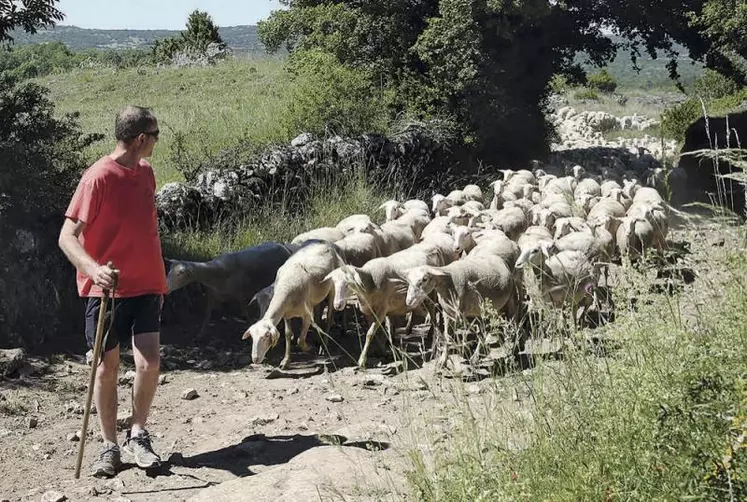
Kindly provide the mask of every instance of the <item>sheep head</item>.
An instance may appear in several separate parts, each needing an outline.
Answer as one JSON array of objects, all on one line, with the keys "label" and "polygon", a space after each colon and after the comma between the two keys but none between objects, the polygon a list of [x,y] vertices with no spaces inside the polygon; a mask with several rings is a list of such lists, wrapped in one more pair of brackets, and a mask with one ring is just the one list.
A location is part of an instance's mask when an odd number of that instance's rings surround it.
[{"label": "sheep head", "polygon": [[394,220],[403,214],[403,209],[401,205],[398,201],[394,200],[390,200],[383,203],[379,208],[380,210],[384,210],[386,219],[386,221],[390,221]]},{"label": "sheep head", "polygon": [[167,285],[167,293],[170,293],[187,285],[193,280],[193,267],[186,263],[175,261],[170,269],[166,279]]},{"label": "sheep head", "polygon": [[242,339],[252,338],[252,361],[256,364],[261,363],[270,349],[276,345],[280,337],[280,333],[270,319],[261,319],[247,329],[247,331],[243,334]]},{"label": "sheep head", "polygon": [[586,174],[586,170],[581,166],[579,165],[575,165],[572,169],[572,174],[573,176],[577,181],[582,179]]},{"label": "sheep head", "polygon": [[469,247],[474,247],[474,241],[472,237],[474,229],[466,226],[457,226],[454,230],[453,236],[454,240],[453,251],[459,255]]},{"label": "sheep head", "polygon": [[435,287],[435,277],[439,275],[445,275],[445,273],[435,267],[425,266],[419,266],[408,270],[405,278],[408,284],[407,292],[405,302],[408,308],[416,308],[428,296]]},{"label": "sheep head", "polygon": [[354,267],[344,266],[331,271],[324,279],[324,281],[332,281],[335,294],[334,295],[333,306],[336,311],[342,311],[345,307],[350,295],[349,292],[348,284],[351,268],[354,272]]}]

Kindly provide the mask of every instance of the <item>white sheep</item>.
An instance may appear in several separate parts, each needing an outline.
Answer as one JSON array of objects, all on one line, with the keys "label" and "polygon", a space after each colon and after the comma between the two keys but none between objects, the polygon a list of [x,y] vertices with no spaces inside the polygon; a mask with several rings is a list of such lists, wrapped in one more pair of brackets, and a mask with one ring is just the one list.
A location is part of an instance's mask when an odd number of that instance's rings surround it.
[{"label": "white sheep", "polygon": [[347,217],[341,220],[336,226],[337,229],[341,231],[346,235],[350,234],[362,225],[372,223],[370,216],[365,214],[356,214]]},{"label": "white sheep", "polygon": [[345,236],[344,232],[334,227],[323,227],[315,229],[300,234],[293,238],[291,242],[293,244],[301,244],[304,242],[311,240],[320,240],[332,243],[341,239]]},{"label": "white sheep", "polygon": [[492,220],[498,227],[501,230],[511,239],[516,240],[527,227],[527,219],[526,215],[522,209],[518,207],[502,209]]},{"label": "white sheep", "polygon": [[[289,258],[277,272],[272,298],[264,316],[248,328],[243,335],[242,339],[252,338],[252,361],[257,364],[263,361],[268,350],[277,343],[280,336],[277,325],[282,319],[285,324],[285,355],[279,367],[286,368],[290,360],[292,332],[289,320],[299,316],[302,320],[302,327],[298,337],[298,344],[303,351],[308,351],[309,347],[306,342],[306,335],[311,324],[314,307],[326,299],[332,304],[334,291],[332,282],[326,279],[327,274],[344,264],[343,258],[339,255],[334,245],[327,243],[314,243],[299,250]],[[328,308],[326,332],[331,328],[332,310]]]},{"label": "white sheep", "polygon": [[[425,250],[419,247],[414,246],[389,257],[375,259],[360,267],[345,266],[328,274],[325,278],[333,282],[335,294],[332,302],[335,309],[342,310],[348,299],[357,296],[362,312],[370,323],[364,346],[358,361],[358,366],[362,368],[366,366],[367,354],[374,336],[385,321],[390,335],[392,330],[391,316],[403,316],[415,310],[406,306],[406,287],[404,281],[404,275],[408,269],[422,265],[430,265],[439,266],[443,264],[437,250]],[[425,305],[432,323],[435,316],[430,306]]]},{"label": "white sheep", "polygon": [[405,213],[405,209],[402,204],[395,200],[388,200],[380,205],[379,208],[380,210],[384,210],[385,214],[386,221],[391,221],[396,219]]},{"label": "white sheep", "polygon": [[408,285],[406,297],[407,308],[416,308],[435,291],[442,309],[444,322],[444,344],[438,364],[443,364],[448,356],[448,346],[457,320],[461,318],[474,318],[482,315],[482,302],[487,301],[498,311],[504,310],[512,294],[515,290],[512,272],[500,257],[481,256],[457,261],[442,267],[422,266],[411,269],[405,274]]},{"label": "white sheep", "polygon": [[625,217],[620,219],[620,223],[617,229],[616,236],[616,242],[618,250],[624,260],[628,260],[632,263],[637,262],[639,258],[645,256],[646,252],[653,244],[655,231],[653,226],[646,218],[630,217]]},{"label": "white sheep", "polygon": [[479,186],[473,184],[469,184],[464,187],[463,192],[468,201],[475,201],[481,203],[483,202],[483,195],[482,191]]},{"label": "white sheep", "polygon": [[551,254],[554,247],[553,243],[542,242],[533,248],[524,251],[516,263],[517,268],[530,264],[535,267],[535,273],[539,279],[541,293],[556,309],[569,302],[573,308],[573,314],[574,325],[578,325],[575,310],[580,304],[583,308],[581,319],[591,305],[592,296],[597,284],[597,280],[594,268],[584,253],[577,251],[561,251],[556,254]]},{"label": "white sheep", "polygon": [[371,260],[382,256],[382,246],[383,242],[380,236],[373,233],[362,231],[354,231],[342,239],[335,242],[340,251],[345,263],[355,266],[361,266]]},{"label": "white sheep", "polygon": [[394,220],[382,224],[379,228],[379,234],[383,243],[382,256],[388,256],[400,251],[408,248],[415,244],[417,240],[416,235],[411,226],[399,220]]}]

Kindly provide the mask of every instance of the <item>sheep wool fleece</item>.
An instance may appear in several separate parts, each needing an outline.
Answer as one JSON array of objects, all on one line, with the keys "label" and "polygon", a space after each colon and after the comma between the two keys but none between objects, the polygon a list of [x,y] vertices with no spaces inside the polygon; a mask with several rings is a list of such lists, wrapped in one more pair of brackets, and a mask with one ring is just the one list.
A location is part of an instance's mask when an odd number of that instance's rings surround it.
[{"label": "sheep wool fleece", "polygon": [[[101,265],[111,261],[120,272],[114,297],[123,298],[152,294],[166,294],[165,270],[158,231],[155,198],[156,181],[152,168],[147,161],[141,160],[137,169],[129,169],[107,156],[103,156],[84,172],[64,216],[85,222],[86,226],[79,238],[86,252]],[[77,270],[76,277],[78,292],[81,297],[100,297],[104,292],[89,278]]]}]

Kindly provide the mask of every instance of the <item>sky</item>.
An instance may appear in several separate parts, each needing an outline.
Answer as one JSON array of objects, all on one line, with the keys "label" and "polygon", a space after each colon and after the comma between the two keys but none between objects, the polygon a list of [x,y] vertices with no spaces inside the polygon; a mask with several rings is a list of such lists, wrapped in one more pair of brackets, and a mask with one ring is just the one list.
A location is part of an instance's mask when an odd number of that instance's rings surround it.
[{"label": "sky", "polygon": [[217,26],[230,26],[254,24],[261,19],[267,18],[272,10],[282,8],[278,0],[95,0],[59,0],[56,6],[66,17],[59,25],[72,25],[83,28],[112,29],[163,29],[180,30],[184,29],[189,13],[196,9],[208,12]]}]

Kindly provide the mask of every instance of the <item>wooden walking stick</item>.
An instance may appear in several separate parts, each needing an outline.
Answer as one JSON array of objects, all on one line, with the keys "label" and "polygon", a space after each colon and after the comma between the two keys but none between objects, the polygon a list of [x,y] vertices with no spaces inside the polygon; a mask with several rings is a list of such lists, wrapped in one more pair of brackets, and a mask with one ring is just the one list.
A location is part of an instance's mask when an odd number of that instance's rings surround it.
[{"label": "wooden walking stick", "polygon": [[[108,289],[104,289],[99,312],[97,327],[93,351],[87,397],[84,411],[83,422],[80,439],[75,472],[75,478],[79,479],[85,443],[87,436],[87,431],[95,382],[95,377],[104,337],[103,332],[107,307],[110,293]],[[113,279],[112,291],[116,290],[117,280],[116,272]],[[114,269],[114,264],[110,261],[107,265],[109,268]],[[112,308],[112,322],[114,312]]]}]

